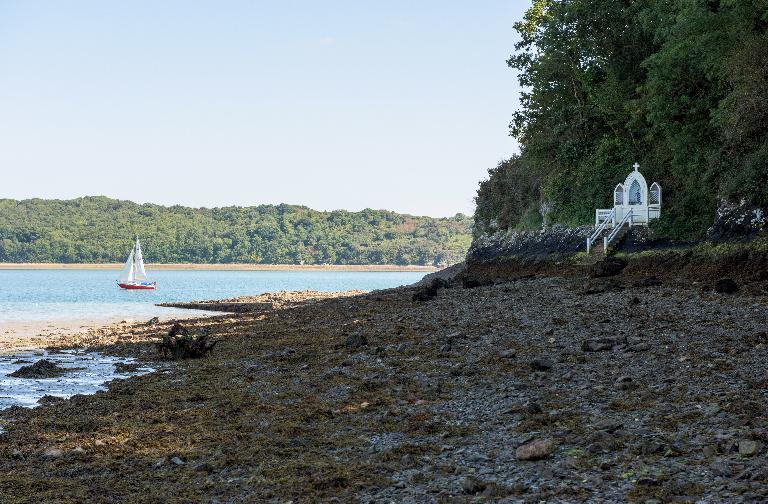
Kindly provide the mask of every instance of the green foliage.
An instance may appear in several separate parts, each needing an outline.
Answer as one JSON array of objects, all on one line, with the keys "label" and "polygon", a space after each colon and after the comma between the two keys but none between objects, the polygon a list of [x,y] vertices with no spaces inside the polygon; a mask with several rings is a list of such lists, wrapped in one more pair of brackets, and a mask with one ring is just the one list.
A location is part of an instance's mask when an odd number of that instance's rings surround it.
[{"label": "green foliage", "polygon": [[153,262],[171,263],[376,264],[424,264],[454,263],[463,259],[470,242],[471,219],[461,214],[448,218],[417,217],[379,210],[318,212],[305,207],[291,205],[212,208],[165,207],[151,204],[140,204],[101,197],[88,197],[72,200],[0,200],[0,262],[25,262],[98,263],[124,261],[135,234],[141,235],[146,260]]},{"label": "green foliage", "polygon": [[507,64],[518,71],[523,88],[521,107],[514,115],[509,131],[519,140],[522,154],[499,165],[514,164],[514,170],[494,168],[478,190],[476,229],[513,228],[521,224],[528,208],[548,207],[547,220],[570,225],[591,223],[595,208],[609,207],[613,187],[624,179],[634,161],[640,161],[647,179],[659,181],[664,190],[663,221],[656,227],[660,233],[673,238],[698,238],[713,221],[718,198],[745,200],[755,205],[768,206],[768,0],[643,0],[534,0],[523,21],[514,25],[521,38]]}]

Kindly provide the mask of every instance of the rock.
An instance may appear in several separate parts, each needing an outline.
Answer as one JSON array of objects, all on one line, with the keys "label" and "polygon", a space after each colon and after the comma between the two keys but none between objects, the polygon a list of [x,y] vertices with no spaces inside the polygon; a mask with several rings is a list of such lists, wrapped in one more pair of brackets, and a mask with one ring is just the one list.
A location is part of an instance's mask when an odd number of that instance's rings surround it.
[{"label": "rock", "polygon": [[618,377],[615,383],[616,388],[620,390],[627,390],[633,387],[634,383],[632,377],[625,375]]},{"label": "rock", "polygon": [[135,372],[139,369],[140,365],[137,363],[125,363],[119,362],[115,364],[115,373],[128,373]]},{"label": "rock", "polygon": [[717,477],[722,477],[729,478],[733,475],[733,471],[730,465],[721,461],[719,461],[714,463],[709,467],[713,475]]},{"label": "rock", "polygon": [[56,448],[48,448],[43,451],[42,456],[43,458],[48,459],[57,459],[62,457],[63,455],[63,450]]},{"label": "rock", "polygon": [[615,276],[621,273],[623,269],[627,266],[627,262],[622,259],[610,256],[604,259],[604,260],[593,265],[590,274],[590,278],[599,278]]},{"label": "rock", "polygon": [[154,317],[147,321],[147,325],[152,325],[159,324],[160,320],[159,317]]},{"label": "rock", "polygon": [[738,292],[739,288],[735,281],[729,278],[724,278],[716,281],[714,287],[715,292],[723,294],[732,294]]},{"label": "rock", "polygon": [[475,495],[482,492],[487,488],[487,484],[477,478],[473,476],[466,476],[462,482],[462,489],[465,494],[471,495]]},{"label": "rock", "polygon": [[738,451],[740,455],[745,456],[752,456],[757,454],[760,450],[760,446],[758,442],[753,440],[741,440],[738,445]]},{"label": "rock", "polygon": [[42,396],[38,401],[38,404],[42,405],[53,404],[61,402],[62,402],[66,399],[59,397],[46,394],[46,395]]},{"label": "rock", "polygon": [[597,352],[611,350],[615,346],[619,344],[619,340],[612,338],[599,338],[595,339],[591,339],[583,341],[582,346],[582,350],[588,352]]},{"label": "rock", "polygon": [[517,448],[515,452],[515,457],[519,460],[539,460],[548,457],[554,451],[555,445],[554,441],[550,439],[537,439],[524,444]]},{"label": "rock", "polygon": [[634,344],[627,347],[627,350],[633,352],[640,352],[650,350],[651,346],[649,343],[645,342],[641,342],[641,343]]},{"label": "rock", "polygon": [[174,464],[180,466],[180,465],[184,465],[185,463],[182,459],[177,456],[175,456],[170,459],[170,461]]},{"label": "rock", "polygon": [[14,448],[11,455],[12,458],[15,459],[19,460],[24,458],[23,453],[18,449]]},{"label": "rock", "polygon": [[546,358],[535,358],[531,363],[531,368],[536,371],[549,371],[553,366],[552,361]]},{"label": "rock", "polygon": [[585,287],[582,294],[589,295],[611,292],[619,292],[623,290],[624,286],[620,280],[613,278],[601,278],[590,280]]},{"label": "rock", "polygon": [[512,359],[516,357],[516,352],[513,350],[505,350],[499,353],[499,357],[503,359]]},{"label": "rock", "polygon": [[79,459],[84,458],[85,456],[85,451],[82,446],[76,446],[76,447],[68,451],[67,455],[72,458]]},{"label": "rock", "polygon": [[360,333],[354,333],[348,337],[345,341],[344,346],[348,348],[353,349],[363,347],[368,345],[368,339],[364,334]]},{"label": "rock", "polygon": [[544,411],[543,410],[539,404],[535,402],[527,402],[525,405],[525,409],[527,413],[532,414],[540,414]]},{"label": "rock", "polygon": [[198,472],[212,473],[215,469],[214,468],[210,463],[206,462],[201,462],[194,467],[194,470]]},{"label": "rock", "polygon": [[450,282],[441,278],[433,278],[431,282],[418,288],[412,297],[413,301],[424,302],[433,299],[437,296],[439,289],[450,287]]},{"label": "rock", "polygon": [[199,358],[203,357],[212,352],[219,340],[213,340],[209,339],[209,334],[206,332],[193,336],[187,328],[176,322],[172,326],[167,334],[163,336],[162,342],[156,343],[157,348],[162,354],[164,358],[180,359]]},{"label": "rock", "polygon": [[593,454],[600,453],[607,453],[616,449],[618,445],[615,437],[610,433],[606,431],[596,431],[590,438],[590,443],[587,449],[588,452]]},{"label": "rock", "polygon": [[650,287],[659,286],[663,283],[655,276],[651,275],[643,278],[644,279],[637,280],[633,282],[633,286],[638,287]]},{"label": "rock", "polygon": [[8,375],[9,376],[18,378],[39,379],[53,378],[60,376],[68,371],[49,360],[45,359],[41,359],[33,364],[19,368],[18,370]]}]

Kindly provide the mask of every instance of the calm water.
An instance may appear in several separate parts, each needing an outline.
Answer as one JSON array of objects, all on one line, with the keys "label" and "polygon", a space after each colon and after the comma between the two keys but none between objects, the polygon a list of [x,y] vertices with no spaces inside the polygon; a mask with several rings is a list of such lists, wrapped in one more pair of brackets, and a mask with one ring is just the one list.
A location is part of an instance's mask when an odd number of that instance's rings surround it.
[{"label": "calm water", "polygon": [[163,302],[217,299],[282,290],[305,290],[334,291],[355,289],[372,290],[399,286],[417,282],[425,274],[417,272],[340,272],[318,271],[151,271],[150,276],[158,282],[156,291],[125,291],[116,286],[117,271],[79,270],[0,270],[0,322],[51,320],[77,320],[123,318],[139,320],[157,315],[166,316],[181,312],[166,308],[155,307],[154,304]]},{"label": "calm water", "polygon": [[[64,398],[68,398],[76,394],[92,394],[99,390],[105,390],[105,382],[115,379],[121,379],[150,372],[154,369],[147,367],[141,367],[131,372],[121,372],[116,369],[115,364],[136,362],[132,359],[101,355],[95,352],[73,350],[50,354],[42,351],[17,353],[13,355],[0,355],[0,409],[15,406],[34,407],[42,396],[49,395]],[[41,379],[15,378],[8,375],[23,366],[31,364],[42,358],[46,358],[63,368],[73,370],[61,376],[54,378]]]}]

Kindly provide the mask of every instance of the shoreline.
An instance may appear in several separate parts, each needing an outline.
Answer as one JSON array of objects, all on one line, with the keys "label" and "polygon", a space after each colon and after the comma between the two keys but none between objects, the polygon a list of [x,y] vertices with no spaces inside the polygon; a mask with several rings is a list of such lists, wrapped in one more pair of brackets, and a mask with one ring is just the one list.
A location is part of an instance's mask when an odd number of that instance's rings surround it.
[{"label": "shoreline", "polygon": [[[440,268],[433,266],[411,265],[313,265],[265,264],[197,264],[191,263],[169,264],[161,264],[147,263],[145,267],[149,270],[189,270],[212,271],[313,271],[364,272],[437,272]],[[0,263],[0,270],[53,270],[60,269],[83,270],[120,270],[124,265],[119,263],[4,263]]]},{"label": "shoreline", "polygon": [[[87,333],[50,342],[46,348],[81,348],[162,365],[162,371],[108,383],[105,393],[45,402],[34,409],[11,408],[0,415],[7,433],[0,440],[0,452],[17,454],[0,459],[0,469],[14,478],[14,485],[0,488],[0,500],[32,502],[27,488],[34,488],[34,501],[84,500],[122,501],[143,491],[151,501],[184,500],[268,501],[278,494],[285,499],[321,501],[450,501],[454,497],[480,493],[491,500],[604,501],[674,500],[681,495],[719,502],[740,495],[755,502],[767,497],[765,465],[768,453],[758,441],[765,432],[759,416],[767,400],[752,388],[764,369],[768,294],[720,295],[678,279],[641,284],[619,274],[587,289],[582,278],[541,277],[468,288],[449,282],[428,295],[429,288],[412,286],[367,293],[281,292],[214,302],[243,304],[244,312],[181,321],[192,333],[206,334],[220,342],[207,358],[164,362],[155,345],[171,324],[143,322],[92,329]],[[743,466],[749,479],[720,471],[720,465]],[[40,482],[41,466],[50,480]],[[163,485],[146,485],[162,476]]]},{"label": "shoreline", "polygon": [[[103,317],[92,317],[56,319],[22,320],[5,321],[0,323],[0,356],[28,350],[45,350],[63,345],[67,346],[85,334],[127,331],[134,326],[139,326],[148,322],[124,316],[105,316]],[[215,312],[189,309],[187,314],[178,311],[165,315],[156,315],[159,324],[166,324],[174,320],[182,321],[203,319],[226,312]]]}]

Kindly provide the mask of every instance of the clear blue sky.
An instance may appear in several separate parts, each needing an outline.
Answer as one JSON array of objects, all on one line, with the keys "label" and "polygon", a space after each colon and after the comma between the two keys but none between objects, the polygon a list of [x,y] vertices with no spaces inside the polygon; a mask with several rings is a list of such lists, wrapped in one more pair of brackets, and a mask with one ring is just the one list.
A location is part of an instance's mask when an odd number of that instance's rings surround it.
[{"label": "clear blue sky", "polygon": [[519,94],[514,73],[504,65],[516,39],[512,26],[530,2],[521,0],[433,1],[233,1],[72,1],[0,0],[0,198],[71,198],[86,195],[103,195],[142,202],[204,206],[249,205],[281,202],[306,205],[319,210],[381,208],[422,215],[443,216],[472,211],[475,189],[489,168],[518,149],[506,130]]}]

